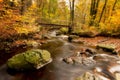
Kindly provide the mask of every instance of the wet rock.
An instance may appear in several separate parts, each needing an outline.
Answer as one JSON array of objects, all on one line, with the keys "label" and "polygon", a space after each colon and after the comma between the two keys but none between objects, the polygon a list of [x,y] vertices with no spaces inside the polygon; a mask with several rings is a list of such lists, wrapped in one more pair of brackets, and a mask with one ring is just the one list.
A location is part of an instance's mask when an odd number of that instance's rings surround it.
[{"label": "wet rock", "polygon": [[89,37],[94,37],[99,34],[98,32],[94,32],[89,30],[90,31],[82,31],[76,34],[80,35],[78,36]]},{"label": "wet rock", "polygon": [[[68,36],[68,40],[69,42],[75,42],[75,40],[74,39],[79,38],[79,36],[76,35],[70,35]],[[74,41],[73,40],[74,40]]]},{"label": "wet rock", "polygon": [[98,44],[97,47],[97,49],[100,49],[101,48],[105,51],[116,53],[114,51],[116,47],[114,44]]},{"label": "wet rock", "polygon": [[[54,39],[56,40],[48,41],[43,45],[40,47],[43,49],[45,49],[52,53],[54,53],[55,50],[59,47],[63,46],[64,44],[63,40],[62,40]],[[51,45],[52,45],[52,46],[51,47]]]},{"label": "wet rock", "polygon": [[69,36],[68,39],[69,43],[70,41],[71,43],[73,38]]},{"label": "wet rock", "polygon": [[97,52],[93,49],[89,48],[84,48],[86,49],[83,49],[80,51],[79,52],[82,57],[90,57],[95,55],[96,53]]},{"label": "wet rock", "polygon": [[68,36],[66,35],[58,35],[60,36],[56,36],[60,39],[67,40],[68,38]]},{"label": "wet rock", "polygon": [[73,64],[74,62],[72,58],[65,58],[62,60],[68,64]]},{"label": "wet rock", "polygon": [[51,56],[49,52],[45,50],[35,49],[31,49],[33,50],[29,50],[23,53],[18,54],[14,56],[7,61],[7,64],[8,68],[13,69],[19,71],[23,70],[38,69],[44,66],[52,61]]},{"label": "wet rock", "polygon": [[116,73],[115,76],[116,76],[116,80],[120,80],[120,73]]},{"label": "wet rock", "polygon": [[67,57],[69,58],[64,58],[63,61],[68,64],[82,64],[82,57]]},{"label": "wet rock", "polygon": [[73,39],[72,42],[75,43],[84,44],[84,41],[76,39]]},{"label": "wet rock", "polygon": [[34,40],[38,40],[42,39],[42,35],[38,34],[34,34],[33,38]]},{"label": "wet rock", "polygon": [[92,56],[93,55],[97,53],[95,50],[88,48],[84,51],[86,52],[90,53],[88,54]]},{"label": "wet rock", "polygon": [[105,54],[95,54],[97,55],[93,56],[93,59],[96,61],[106,61],[110,62],[111,59],[113,63],[114,62],[115,62],[120,60],[120,58],[116,56]]},{"label": "wet rock", "polygon": [[95,62],[92,58],[88,58],[78,57],[67,57],[69,58],[64,58],[63,61],[68,64],[79,64],[88,66],[92,66],[96,64],[96,60]]},{"label": "wet rock", "polygon": [[27,46],[35,48],[39,47],[41,44],[38,42],[33,40],[30,40],[26,41]]},{"label": "wet rock", "polygon": [[42,34],[42,39],[51,39],[52,37],[48,34],[44,34],[43,36]]},{"label": "wet rock", "polygon": [[94,74],[90,73],[91,72],[87,72],[83,74],[83,75],[76,79],[74,80],[104,80],[100,78]]},{"label": "wet rock", "polygon": [[[116,66],[116,67],[114,67],[114,69],[113,68],[110,68],[110,72],[109,69],[105,69],[104,66],[101,67],[95,67],[95,69],[93,70],[93,72],[86,72],[82,75],[81,76],[74,80],[120,80],[120,73],[116,73],[116,72],[114,72],[114,70],[116,71],[117,69],[116,68],[120,68]],[[113,73],[111,71],[113,71]],[[102,68],[103,67],[103,68]]]},{"label": "wet rock", "polygon": [[88,66],[92,66],[96,64],[96,61],[91,58],[85,58],[87,59],[83,59],[82,62],[84,65]]},{"label": "wet rock", "polygon": [[86,48],[88,49],[83,49],[80,51],[75,54],[77,55],[72,55],[69,57],[63,59],[63,61],[69,64],[77,64],[75,63],[80,64],[88,66],[91,66],[97,63],[95,62],[97,61],[93,60],[93,56],[94,56],[96,52],[94,50],[90,49]]},{"label": "wet rock", "polygon": [[120,57],[120,48],[116,48],[117,49],[113,51]]},{"label": "wet rock", "polygon": [[68,32],[68,28],[62,28],[58,31],[62,34],[67,34]]}]

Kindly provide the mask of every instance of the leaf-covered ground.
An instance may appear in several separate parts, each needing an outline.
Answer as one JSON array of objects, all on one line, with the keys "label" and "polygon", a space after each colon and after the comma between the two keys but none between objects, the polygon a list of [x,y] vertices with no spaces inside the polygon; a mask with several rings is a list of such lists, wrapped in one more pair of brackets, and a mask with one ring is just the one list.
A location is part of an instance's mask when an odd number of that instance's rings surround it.
[{"label": "leaf-covered ground", "polygon": [[99,44],[112,45],[116,46],[115,47],[115,51],[119,53],[120,51],[120,39],[119,38],[105,37],[97,37],[91,38],[79,37],[81,38],[77,39],[77,42],[81,42],[86,45],[89,46],[95,47],[96,46]]}]

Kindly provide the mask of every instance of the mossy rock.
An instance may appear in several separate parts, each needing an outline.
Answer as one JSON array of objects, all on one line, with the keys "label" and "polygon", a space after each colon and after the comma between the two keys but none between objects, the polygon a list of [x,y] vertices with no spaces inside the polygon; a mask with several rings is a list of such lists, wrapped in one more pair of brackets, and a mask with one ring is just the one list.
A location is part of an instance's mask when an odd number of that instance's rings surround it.
[{"label": "mossy rock", "polygon": [[110,52],[115,53],[115,48],[117,47],[113,44],[98,44],[97,46],[98,50],[100,48],[106,51]]},{"label": "mossy rock", "polygon": [[18,54],[14,56],[7,61],[8,68],[18,70],[18,71],[25,70],[34,69],[38,69],[44,66],[52,61],[51,56],[49,52],[45,50],[35,49],[31,49],[33,50],[29,50],[23,53]]},{"label": "mossy rock", "polygon": [[41,45],[37,42],[32,40],[27,40],[29,41],[26,41],[27,46],[33,47],[36,48],[40,46]]},{"label": "mossy rock", "polygon": [[68,32],[68,28],[61,28],[59,32],[64,33],[62,34],[67,34]]},{"label": "mossy rock", "polygon": [[100,32],[98,31],[96,27],[88,27],[80,28],[81,27],[74,29],[73,34],[75,34],[79,36],[86,37],[94,37],[98,35],[99,35]]},{"label": "mossy rock", "polygon": [[[42,49],[45,49],[49,51],[50,53],[54,53],[57,48],[63,46],[64,44],[64,42],[60,40],[54,39],[56,40],[50,41],[49,41],[41,46]],[[52,46],[51,47],[51,45],[52,45]]]}]

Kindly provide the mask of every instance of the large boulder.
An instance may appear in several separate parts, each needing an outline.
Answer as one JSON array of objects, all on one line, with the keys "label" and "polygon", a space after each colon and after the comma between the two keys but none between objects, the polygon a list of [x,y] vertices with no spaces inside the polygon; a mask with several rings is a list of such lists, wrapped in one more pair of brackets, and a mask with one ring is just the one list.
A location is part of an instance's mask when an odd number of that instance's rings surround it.
[{"label": "large boulder", "polygon": [[52,61],[52,60],[51,56],[49,52],[45,50],[35,49],[31,49],[33,50],[29,50],[25,52],[18,54],[9,59],[8,60],[7,62],[8,68],[17,70],[18,71],[25,70],[34,69],[38,69],[44,66]]}]

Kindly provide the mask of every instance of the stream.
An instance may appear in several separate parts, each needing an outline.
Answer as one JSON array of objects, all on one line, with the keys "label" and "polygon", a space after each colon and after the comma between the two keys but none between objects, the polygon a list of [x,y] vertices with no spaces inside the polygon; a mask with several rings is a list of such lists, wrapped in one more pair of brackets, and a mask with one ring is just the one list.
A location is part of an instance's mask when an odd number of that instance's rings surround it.
[{"label": "stream", "polygon": [[78,65],[80,66],[76,65],[78,66],[73,65],[69,65],[62,61],[62,58],[69,56],[74,53],[74,51],[76,48],[76,46],[71,43],[65,42],[67,41],[57,40],[58,39],[54,40],[48,41],[49,42],[41,47],[44,49],[46,49],[51,52],[52,58],[53,58],[53,62],[38,70],[34,71],[22,72],[14,74],[15,75],[8,74],[6,64],[5,64],[1,66],[0,67],[0,80],[74,80],[74,78],[80,75],[86,71],[86,70],[90,70],[86,68],[87,69],[82,69],[85,67]]},{"label": "stream", "polygon": [[[50,52],[53,59],[53,61],[45,66],[38,70],[32,71],[23,72],[19,72],[12,74],[8,73],[6,64],[1,65],[0,68],[0,80],[74,80],[81,75],[87,71],[89,71],[93,69],[94,67],[94,65],[89,67],[87,65],[87,67],[83,65],[74,65],[66,64],[66,63],[62,61],[62,59],[67,57],[73,54],[77,50],[81,47],[83,47],[81,48],[88,47],[80,44],[72,43],[70,43],[62,39],[52,39],[54,40],[49,40],[47,43],[40,47],[42,49],[46,49]],[[2,60],[1,58],[0,60]]]}]

